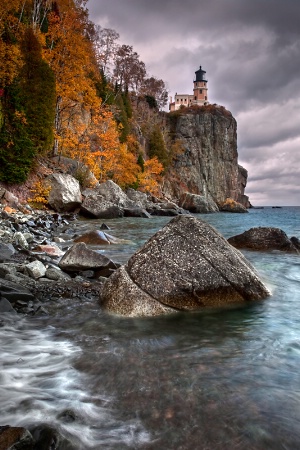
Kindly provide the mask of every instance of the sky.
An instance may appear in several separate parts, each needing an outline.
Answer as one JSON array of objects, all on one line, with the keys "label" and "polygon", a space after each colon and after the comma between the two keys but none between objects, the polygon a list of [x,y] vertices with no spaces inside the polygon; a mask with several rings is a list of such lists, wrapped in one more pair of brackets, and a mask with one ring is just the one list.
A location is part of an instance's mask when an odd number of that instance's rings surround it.
[{"label": "sky", "polygon": [[225,106],[234,115],[238,125],[238,145],[239,163],[248,170],[248,181],[246,192],[253,206],[300,206],[300,21],[300,0],[87,0],[91,20],[105,28],[115,29],[120,35],[119,43],[131,45],[145,64],[149,75],[164,80],[172,97],[177,93],[192,94],[194,75],[201,65],[206,72],[208,83],[208,102]]}]

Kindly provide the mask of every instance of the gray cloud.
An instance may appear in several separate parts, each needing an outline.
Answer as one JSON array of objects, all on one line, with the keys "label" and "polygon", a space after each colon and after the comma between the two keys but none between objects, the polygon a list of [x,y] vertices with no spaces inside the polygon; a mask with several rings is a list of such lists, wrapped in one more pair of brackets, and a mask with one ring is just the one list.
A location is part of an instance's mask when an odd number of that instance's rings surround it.
[{"label": "gray cloud", "polygon": [[93,21],[103,26],[115,29],[120,35],[120,42],[132,45],[146,64],[149,74],[164,79],[173,96],[175,92],[190,93],[195,70],[201,65],[207,71],[210,102],[223,105],[233,113],[238,122],[239,161],[248,169],[249,179],[246,191],[253,204],[300,204],[300,180],[297,166],[300,156],[300,56],[300,2],[296,0],[220,0],[151,0],[89,0],[87,5]]}]

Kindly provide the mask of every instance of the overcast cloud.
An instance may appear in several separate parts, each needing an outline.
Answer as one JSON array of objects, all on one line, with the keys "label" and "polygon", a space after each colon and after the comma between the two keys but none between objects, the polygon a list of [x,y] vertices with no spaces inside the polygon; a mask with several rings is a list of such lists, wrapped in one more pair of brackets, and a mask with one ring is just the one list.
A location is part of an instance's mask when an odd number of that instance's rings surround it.
[{"label": "overcast cloud", "polygon": [[238,123],[238,141],[239,163],[248,170],[248,183],[246,191],[253,205],[300,205],[300,119],[300,0],[110,0],[88,0],[90,19],[104,27],[115,29],[120,35],[120,44],[131,44],[147,67],[148,73],[164,80],[172,96],[177,93],[192,93],[194,73],[200,66],[207,72],[209,102],[223,105],[232,112]]}]

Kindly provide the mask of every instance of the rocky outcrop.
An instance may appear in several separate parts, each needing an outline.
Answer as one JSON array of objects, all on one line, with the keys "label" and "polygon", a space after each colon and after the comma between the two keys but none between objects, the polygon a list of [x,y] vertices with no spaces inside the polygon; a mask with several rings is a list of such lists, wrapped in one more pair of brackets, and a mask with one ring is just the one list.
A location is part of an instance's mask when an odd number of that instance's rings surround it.
[{"label": "rocky outcrop", "polygon": [[210,197],[217,205],[222,204],[228,197],[249,208],[248,196],[243,195],[247,180],[247,171],[238,164],[237,141],[237,124],[232,114],[223,107],[215,105],[209,105],[205,107],[190,110],[186,113],[178,112],[169,115],[168,119],[172,137],[182,146],[182,152],[177,155],[169,173],[164,180],[163,192],[168,196],[179,201],[179,205],[185,207],[181,202],[186,193],[199,195],[208,199]]},{"label": "rocky outcrop", "polygon": [[161,230],[157,233],[136,253],[131,257],[126,265],[120,268],[105,282],[101,294],[101,301],[106,309],[117,314],[128,316],[142,316],[155,315],[179,311],[194,311],[199,309],[232,305],[265,298],[270,293],[260,280],[255,270],[239,251],[235,250],[217,231],[205,222],[188,215],[182,215],[173,219]]},{"label": "rocky outcrop", "polygon": [[150,200],[146,194],[129,189],[126,193],[115,183],[111,179],[103,183],[99,184],[93,189],[88,189],[83,192],[84,198],[80,211],[84,215],[89,217],[106,219],[122,217],[141,217],[148,218],[152,215],[171,216],[175,216],[184,212],[182,208],[179,208],[174,202],[165,202],[152,197]]},{"label": "rocky outcrop", "polygon": [[241,234],[232,237],[228,239],[228,242],[236,248],[240,248],[263,251],[277,250],[286,252],[295,253],[300,253],[300,241],[297,237],[292,237],[289,239],[285,232],[279,228],[269,227],[256,227],[248,230]]}]

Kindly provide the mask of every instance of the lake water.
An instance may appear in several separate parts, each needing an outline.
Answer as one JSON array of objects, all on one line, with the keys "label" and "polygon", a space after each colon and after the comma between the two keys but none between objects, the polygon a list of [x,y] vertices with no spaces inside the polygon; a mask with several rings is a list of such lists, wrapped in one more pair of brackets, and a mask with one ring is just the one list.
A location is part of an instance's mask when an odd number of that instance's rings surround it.
[{"label": "lake water", "polygon": [[[139,319],[128,319],[106,314],[99,305],[85,298],[80,301],[65,298],[55,303],[45,305],[51,313],[50,317],[30,318],[5,316],[0,323],[1,360],[0,365],[0,424],[29,426],[40,423],[52,425],[72,442],[72,446],[61,444],[59,450],[83,449],[233,450],[299,449],[300,443],[300,256],[273,252],[263,253],[246,251],[245,255],[253,264],[273,294],[270,298],[243,308],[211,313],[182,313],[166,317]],[[227,238],[255,226],[274,226],[283,229],[288,235],[300,237],[300,207],[252,209],[248,214],[223,213],[199,216],[210,223]],[[112,235],[132,240],[128,243],[103,249],[104,253],[116,261],[123,263],[156,231],[171,219],[158,217],[150,219],[123,219],[107,221]],[[100,226],[100,221],[81,222],[70,225],[79,232]]]}]

